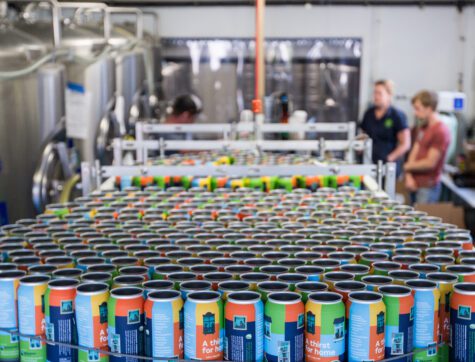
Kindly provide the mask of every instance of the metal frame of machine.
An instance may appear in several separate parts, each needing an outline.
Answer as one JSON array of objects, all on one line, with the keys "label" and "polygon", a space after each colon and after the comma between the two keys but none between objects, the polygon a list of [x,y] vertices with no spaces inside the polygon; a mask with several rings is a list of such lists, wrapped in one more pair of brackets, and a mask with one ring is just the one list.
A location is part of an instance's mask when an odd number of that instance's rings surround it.
[{"label": "metal frame of machine", "polygon": [[[268,123],[260,124],[248,123],[226,124],[211,123],[207,124],[150,124],[139,122],[136,126],[136,141],[130,140],[115,139],[113,143],[114,159],[114,165],[123,165],[123,151],[135,151],[137,163],[147,164],[149,151],[160,151],[160,157],[164,157],[166,151],[239,150],[274,151],[290,151],[319,152],[320,156],[324,157],[326,151],[347,151],[345,160],[349,163],[355,163],[355,152],[363,152],[363,164],[371,164],[372,146],[372,139],[360,140],[355,139],[356,123],[341,123],[291,124],[276,124]],[[324,133],[339,133],[348,135],[346,140],[327,140],[322,137],[318,140],[263,140],[264,134],[275,133],[297,133],[302,134],[311,132]],[[169,134],[171,133],[188,133],[192,134],[205,133],[215,133],[222,134],[222,140],[207,140],[173,141],[161,139],[157,140],[146,140],[148,134]],[[254,140],[237,140],[238,133],[245,133],[252,134]]]}]

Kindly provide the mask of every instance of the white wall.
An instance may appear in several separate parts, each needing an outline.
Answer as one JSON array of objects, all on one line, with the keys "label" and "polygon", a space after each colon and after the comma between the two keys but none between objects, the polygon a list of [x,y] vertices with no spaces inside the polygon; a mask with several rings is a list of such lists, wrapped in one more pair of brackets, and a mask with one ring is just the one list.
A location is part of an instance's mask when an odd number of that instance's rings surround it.
[{"label": "white wall", "polygon": [[[417,91],[424,88],[436,90],[463,90],[468,94],[468,114],[471,119],[475,118],[475,7],[468,7],[460,14],[455,7],[412,7],[316,6],[309,8],[302,6],[271,6],[266,8],[265,32],[267,37],[361,37],[363,41],[362,76],[360,99],[360,109],[362,113],[371,98],[372,82],[379,78],[390,78],[396,82],[396,105],[410,113],[410,98]],[[162,37],[254,37],[254,9],[249,7],[171,7],[155,9],[160,17],[160,33]]]}]

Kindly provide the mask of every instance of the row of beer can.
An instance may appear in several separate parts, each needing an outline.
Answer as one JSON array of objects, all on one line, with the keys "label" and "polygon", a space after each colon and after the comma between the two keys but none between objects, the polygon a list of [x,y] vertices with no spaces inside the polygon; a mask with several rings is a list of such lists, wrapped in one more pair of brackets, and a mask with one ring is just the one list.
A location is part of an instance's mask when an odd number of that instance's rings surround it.
[{"label": "row of beer can", "polygon": [[[46,275],[25,275],[24,271],[8,271],[0,273],[0,289],[4,306],[0,312],[1,344],[0,361],[47,361],[135,361],[141,356],[206,360],[257,361],[264,359],[268,361],[347,361],[382,360],[389,357],[398,357],[396,361],[471,361],[474,355],[475,283],[458,283],[447,273],[432,273],[425,279],[410,279],[402,285],[390,284],[378,287],[376,291],[369,291],[366,284],[356,281],[339,281],[334,283],[302,282],[293,287],[281,282],[259,282],[256,293],[248,283],[240,281],[222,282],[219,292],[214,291],[210,282],[202,281],[182,282],[178,292],[173,282],[166,280],[151,281],[144,284],[145,289],[133,286],[115,288],[110,291],[108,285],[100,282],[80,284],[78,280],[69,278],[51,279]],[[66,345],[46,343],[37,336]],[[79,352],[69,345],[80,345]],[[415,356],[404,356],[414,351]]]}]

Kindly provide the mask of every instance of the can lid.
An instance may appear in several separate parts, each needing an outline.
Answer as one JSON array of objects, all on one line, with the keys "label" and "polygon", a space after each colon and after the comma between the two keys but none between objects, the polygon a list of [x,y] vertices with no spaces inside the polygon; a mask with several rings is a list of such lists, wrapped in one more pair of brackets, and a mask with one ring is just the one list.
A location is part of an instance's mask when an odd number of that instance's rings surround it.
[{"label": "can lid", "polygon": [[27,285],[31,286],[40,285],[46,284],[50,279],[51,278],[47,275],[31,275],[27,276],[24,276],[24,277],[20,279],[20,285]]},{"label": "can lid", "polygon": [[288,283],[287,283],[280,281],[264,281],[266,282],[261,282],[257,284],[257,288],[262,291],[269,292],[283,291],[288,290],[289,286]]},{"label": "can lid", "polygon": [[429,280],[423,279],[413,279],[405,282],[407,286],[411,287],[414,290],[431,290],[437,288],[437,284],[434,282]]},{"label": "can lid", "polygon": [[301,301],[301,297],[298,293],[290,292],[277,292],[273,293],[268,294],[268,302],[272,302],[278,304],[291,304],[300,303]]},{"label": "can lid", "polygon": [[0,280],[13,280],[18,279],[25,276],[26,274],[26,272],[22,270],[14,270],[10,271],[7,271],[0,273]]},{"label": "can lid", "polygon": [[335,283],[334,288],[337,291],[362,291],[366,289],[366,284],[362,282],[358,281],[340,281]]},{"label": "can lid", "polygon": [[172,281],[168,280],[149,280],[145,282],[142,285],[144,289],[152,289],[150,290],[159,289],[164,289],[173,288],[174,284]]},{"label": "can lid", "polygon": [[296,289],[303,292],[317,292],[324,291],[328,290],[328,285],[325,283],[320,282],[304,281],[306,282],[301,282],[296,284]]},{"label": "can lid", "polygon": [[235,291],[243,291],[247,290],[250,286],[251,285],[247,282],[241,281],[226,281],[218,283],[218,289],[221,290],[226,291],[230,290]]},{"label": "can lid", "polygon": [[180,290],[183,291],[190,291],[207,290],[211,289],[212,284],[208,281],[202,280],[193,280],[191,281],[187,281],[180,283]]},{"label": "can lid", "polygon": [[221,299],[221,295],[217,292],[211,291],[200,291],[196,292],[193,292],[188,295],[187,300],[188,301],[192,301],[196,303],[207,303],[216,302],[220,300]]},{"label": "can lid", "polygon": [[471,295],[471,296],[475,295],[475,283],[463,282],[465,283],[458,283],[454,285],[454,291],[455,291],[460,294],[467,295]]},{"label": "can lid", "polygon": [[381,301],[383,296],[379,293],[366,291],[359,291],[355,292],[351,292],[349,295],[349,300],[354,303],[358,303],[371,304],[376,303]]},{"label": "can lid", "polygon": [[427,274],[427,280],[430,280],[439,283],[443,283],[447,284],[450,283],[454,283],[458,281],[458,277],[456,274],[444,272],[433,272],[435,273],[431,273]]},{"label": "can lid", "polygon": [[390,296],[403,297],[411,295],[412,291],[412,289],[406,286],[394,285],[389,285],[385,286],[381,286],[378,291],[385,296]]},{"label": "can lid", "polygon": [[109,287],[107,284],[103,283],[83,283],[85,284],[80,284],[76,289],[78,294],[88,295],[92,295],[101,294],[105,292],[108,292]]},{"label": "can lid", "polygon": [[162,290],[158,291],[153,291],[148,294],[147,297],[149,300],[159,302],[173,301],[177,299],[181,299],[181,294],[179,291],[173,290]]},{"label": "can lid", "polygon": [[312,293],[307,297],[312,301],[321,304],[335,304],[341,302],[343,297],[340,294],[332,292],[314,292],[316,293]]},{"label": "can lid", "polygon": [[54,279],[50,281],[49,280],[48,287],[51,289],[58,290],[62,290],[75,289],[79,283],[78,279],[64,278],[62,279]]},{"label": "can lid", "polygon": [[139,297],[143,297],[143,290],[142,288],[134,287],[118,287],[120,288],[115,288],[111,290],[111,297],[115,298],[116,299],[133,299]]},{"label": "can lid", "polygon": [[249,291],[236,291],[238,292],[233,292],[228,295],[228,303],[231,302],[237,304],[253,304],[259,302],[260,302],[261,298],[260,294],[255,292]]}]

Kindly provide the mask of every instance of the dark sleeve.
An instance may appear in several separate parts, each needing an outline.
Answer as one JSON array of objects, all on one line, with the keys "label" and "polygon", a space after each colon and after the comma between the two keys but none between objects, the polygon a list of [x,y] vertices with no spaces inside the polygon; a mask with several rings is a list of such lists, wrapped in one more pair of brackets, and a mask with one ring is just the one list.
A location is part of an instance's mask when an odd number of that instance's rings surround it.
[{"label": "dark sleeve", "polygon": [[397,109],[396,114],[394,121],[395,123],[394,125],[396,133],[398,133],[401,131],[409,128],[407,118],[404,112],[398,110]]}]

